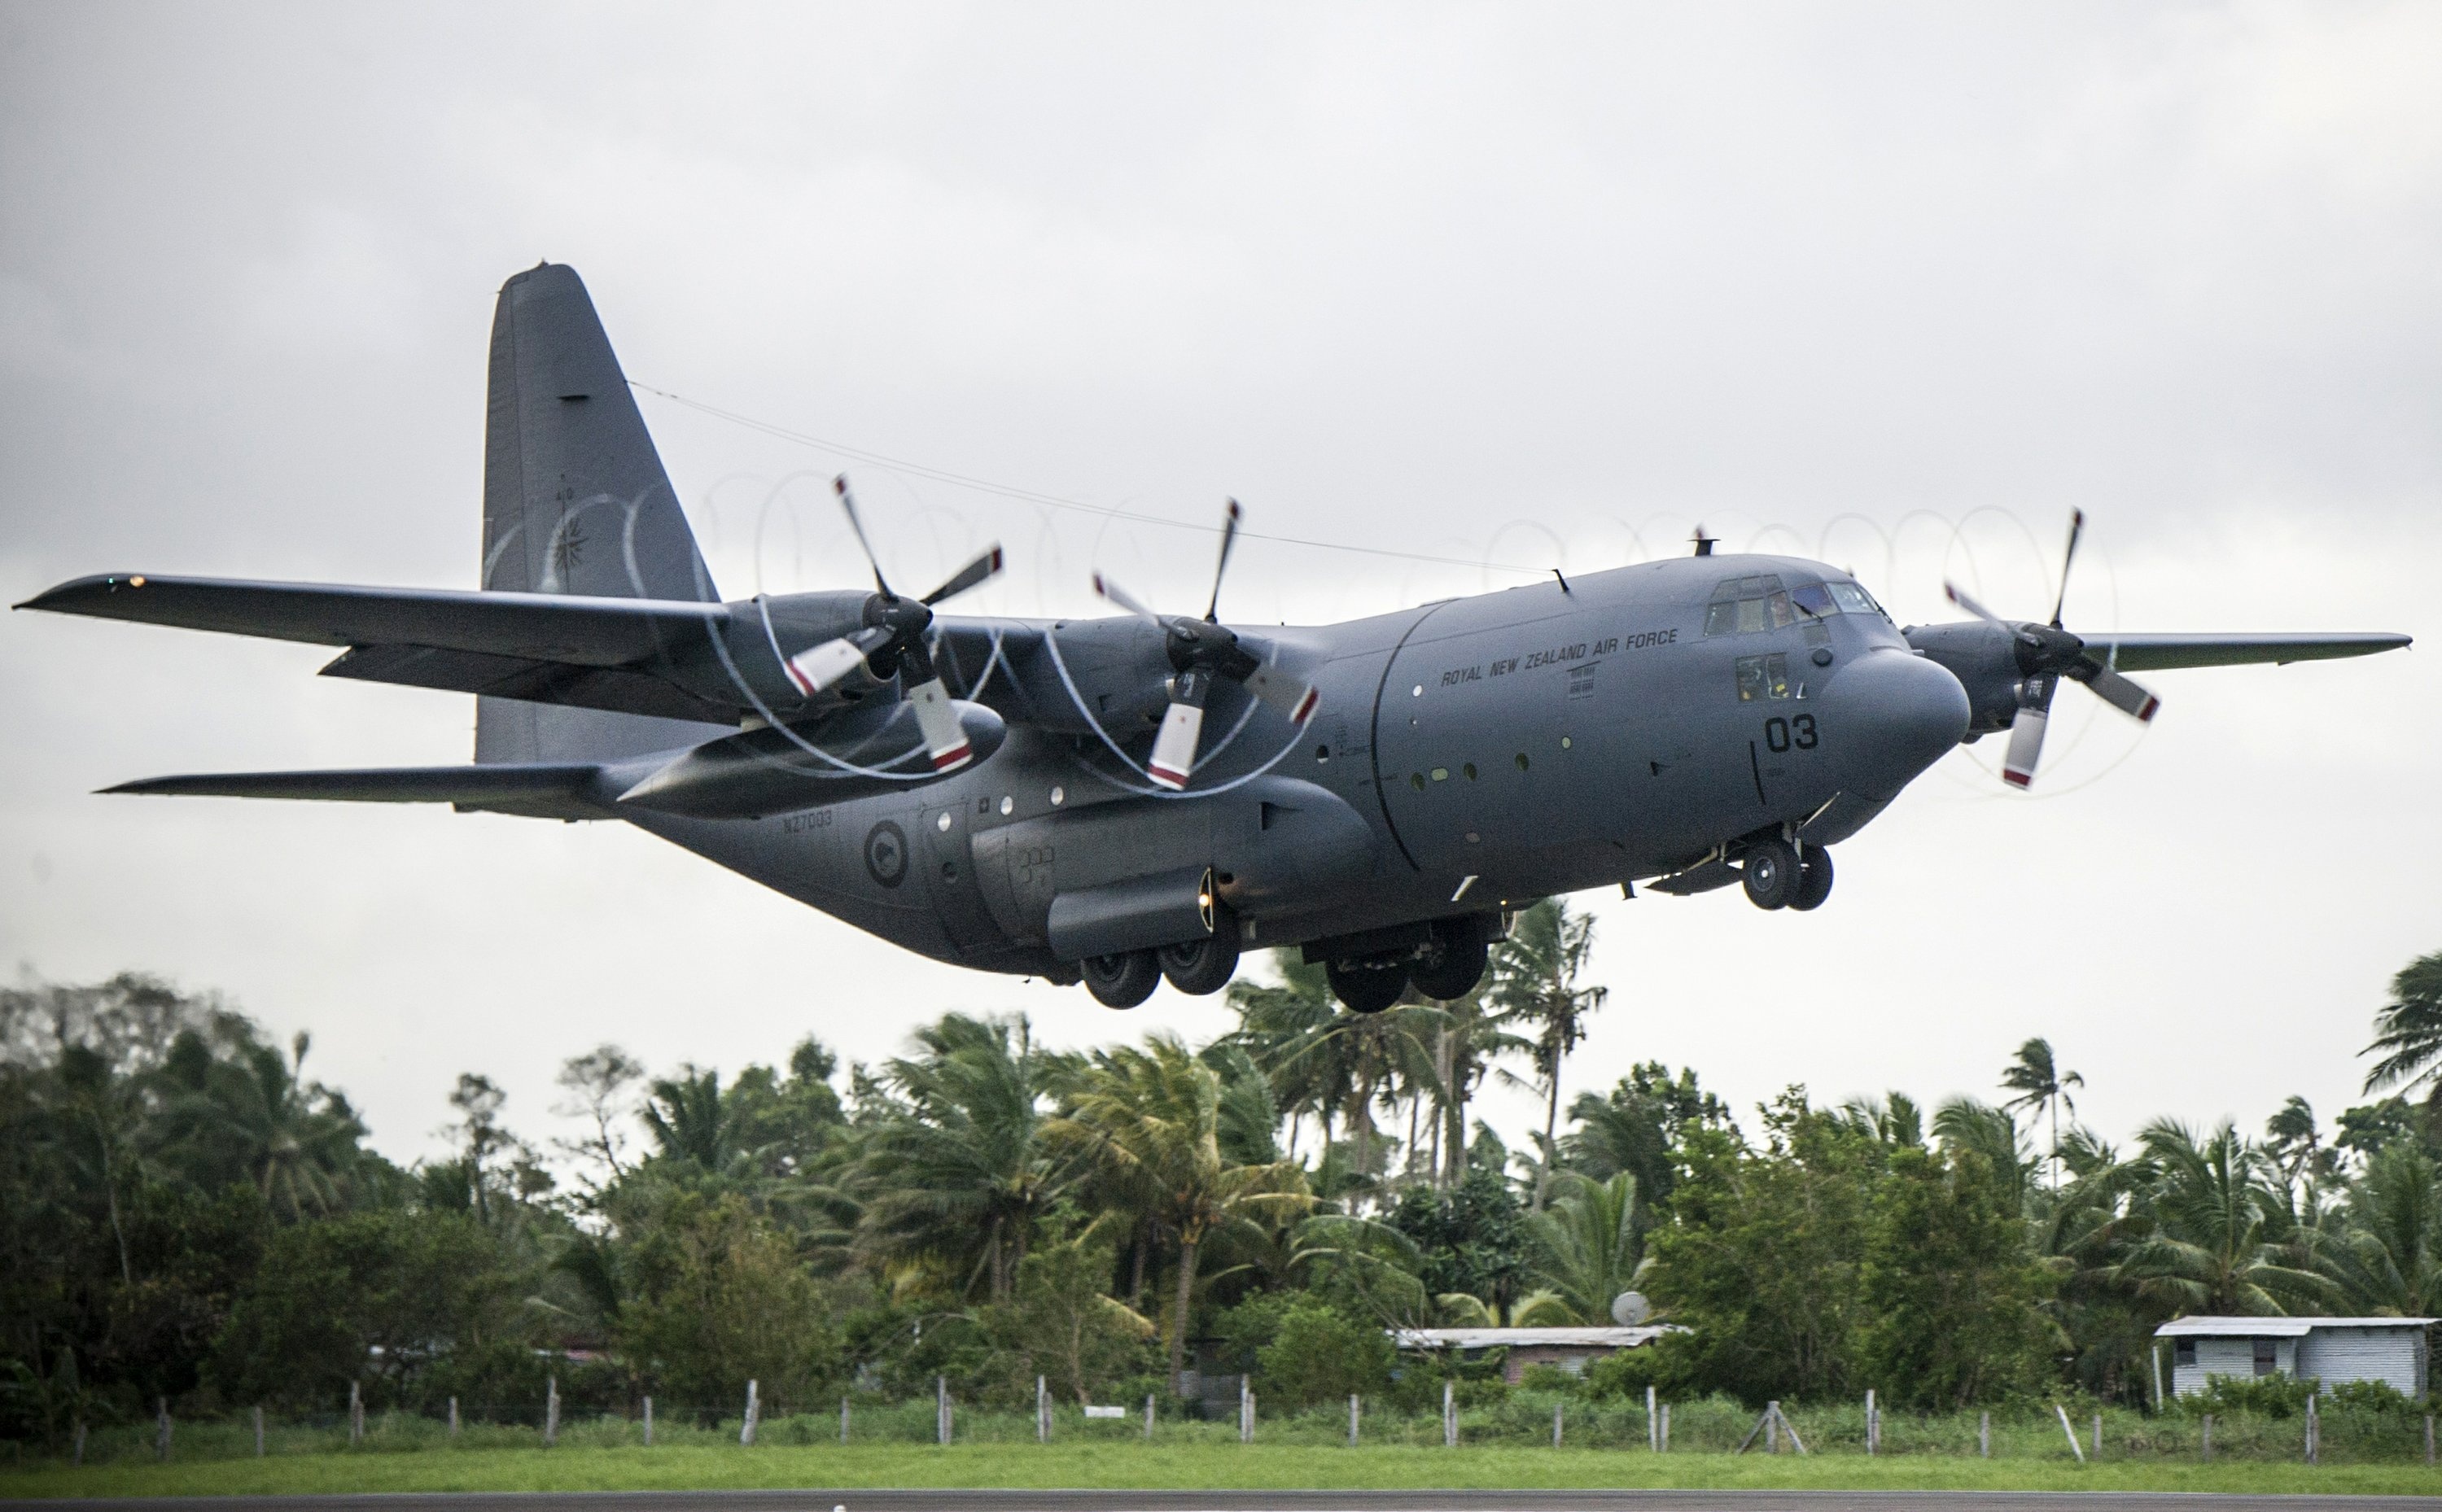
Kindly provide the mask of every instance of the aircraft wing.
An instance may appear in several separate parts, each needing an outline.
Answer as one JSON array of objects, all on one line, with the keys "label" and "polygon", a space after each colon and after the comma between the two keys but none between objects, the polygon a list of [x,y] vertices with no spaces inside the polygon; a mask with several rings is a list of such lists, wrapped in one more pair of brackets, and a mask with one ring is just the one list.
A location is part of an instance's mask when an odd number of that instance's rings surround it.
[{"label": "aircraft wing", "polygon": [[106,794],[211,796],[393,803],[446,802],[463,811],[484,811],[537,817],[599,818],[609,811],[588,794],[603,772],[599,765],[501,763],[431,768],[395,768],[177,775],[142,779],[101,790]]},{"label": "aircraft wing", "polygon": [[2407,647],[2413,638],[2402,634],[2379,632],[2154,633],[2078,633],[2087,651],[2123,672],[2332,659],[2367,655]]},{"label": "aircraft wing", "polygon": [[706,632],[725,625],[729,612],[722,604],[519,592],[382,588],[123,574],[77,578],[15,607],[329,646],[410,646],[581,666],[618,667],[701,644]]}]

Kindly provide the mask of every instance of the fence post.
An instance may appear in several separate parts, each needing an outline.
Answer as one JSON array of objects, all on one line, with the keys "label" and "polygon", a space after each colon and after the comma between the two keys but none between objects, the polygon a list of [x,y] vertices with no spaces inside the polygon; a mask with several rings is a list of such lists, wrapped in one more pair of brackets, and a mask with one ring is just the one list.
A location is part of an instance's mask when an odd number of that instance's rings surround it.
[{"label": "fence post", "polygon": [[2094,1458],[2100,1460],[2104,1451],[2103,1428],[2103,1415],[2098,1412],[2092,1415],[2091,1445]]},{"label": "fence post", "polygon": [[264,1420],[263,1407],[258,1404],[252,1409],[252,1418],[255,1456],[261,1458],[265,1456]]},{"label": "fence post", "polygon": [[2319,1420],[2317,1398],[2311,1394],[2306,1402],[2305,1439],[2305,1462],[2310,1465],[2318,1464],[2319,1439]]},{"label": "fence post", "polygon": [[1991,1436],[1991,1423],[1989,1410],[1979,1412],[1978,1443],[1980,1457],[1990,1459],[1992,1454]]},{"label": "fence post", "polygon": [[546,1447],[556,1446],[559,1418],[559,1403],[556,1378],[554,1375],[547,1377],[547,1392],[543,1435],[543,1442]]},{"label": "fence post", "polygon": [[2430,1466],[2435,1463],[2435,1440],[2434,1416],[2429,1412],[2424,1419],[2424,1436],[2425,1463]]},{"label": "fence post", "polygon": [[1458,1442],[1456,1414],[1454,1401],[1454,1381],[1446,1378],[1443,1404],[1443,1427],[1445,1447],[1455,1448]]},{"label": "fence post", "polygon": [[349,1438],[351,1447],[360,1447],[363,1435],[363,1408],[360,1392],[360,1383],[352,1380],[350,1389],[349,1409]]},{"label": "fence post", "polygon": [[937,1442],[946,1446],[952,1442],[952,1423],[950,1403],[946,1391],[946,1375],[937,1375]]},{"label": "fence post", "polygon": [[1778,1438],[1779,1404],[1777,1400],[1770,1400],[1763,1420],[1765,1446],[1768,1453],[1777,1454],[1779,1450]]},{"label": "fence post", "polygon": [[1143,1435],[1148,1443],[1153,1440],[1156,1415],[1156,1399],[1154,1394],[1148,1393],[1145,1398],[1143,1412]]},{"label": "fence post", "polygon": [[850,1431],[850,1397],[843,1396],[840,1409],[840,1443],[844,1448],[849,1443]]},{"label": "fence post", "polygon": [[1241,1443],[1252,1443],[1254,1438],[1254,1399],[1248,1379],[1246,1375],[1241,1375],[1240,1424]]},{"label": "fence post", "polygon": [[2081,1465],[2085,1463],[2086,1456],[2062,1404],[2055,1402],[2055,1411],[2074,1456]]},{"label": "fence post", "polygon": [[759,1382],[755,1378],[748,1382],[739,1441],[742,1447],[751,1447],[755,1442],[759,1412]]},{"label": "fence post", "polygon": [[1868,1388],[1866,1394],[1865,1412],[1865,1442],[1867,1454],[1870,1457],[1876,1452],[1876,1397],[1874,1389]]},{"label": "fence post", "polygon": [[[1352,1394],[1349,1398],[1348,1443],[1351,1448],[1358,1447],[1359,1440],[1360,1399],[1358,1394]],[[2431,1439],[2431,1421],[2429,1417],[2429,1446]]]},{"label": "fence post", "polygon": [[157,1398],[156,1443],[156,1457],[165,1463],[171,1456],[173,1432],[172,1421],[165,1395]]},{"label": "fence post", "polygon": [[1662,1446],[1659,1417],[1656,1410],[1657,1396],[1656,1388],[1649,1384],[1646,1394],[1646,1408],[1649,1430],[1649,1448],[1655,1452],[1660,1452]]},{"label": "fence post", "polygon": [[1671,1412],[1670,1404],[1665,1402],[1660,1405],[1660,1451],[1666,1453],[1669,1450]]},{"label": "fence post", "polygon": [[1038,1374],[1036,1409],[1038,1442],[1048,1444],[1050,1431],[1050,1410],[1048,1396],[1047,1378]]},{"label": "fence post", "polygon": [[1557,1401],[1554,1406],[1553,1426],[1553,1447],[1557,1449],[1562,1447],[1564,1404]]},{"label": "fence post", "polygon": [[2201,1419],[2200,1444],[2202,1460],[2209,1463],[2213,1456],[2212,1435],[2213,1428],[2213,1413],[2204,1413]]},{"label": "fence post", "polygon": [[453,1395],[448,1398],[447,1437],[454,1442],[459,1435],[460,1428],[459,1399]]},{"label": "fence post", "polygon": [[72,1438],[72,1466],[81,1467],[83,1461],[87,1430],[85,1423],[80,1418],[75,1421]]},{"label": "fence post", "polygon": [[[642,1417],[643,1446],[650,1448],[653,1442],[653,1398],[649,1394],[642,1397]],[[453,1423],[455,1399],[453,1397]]]}]

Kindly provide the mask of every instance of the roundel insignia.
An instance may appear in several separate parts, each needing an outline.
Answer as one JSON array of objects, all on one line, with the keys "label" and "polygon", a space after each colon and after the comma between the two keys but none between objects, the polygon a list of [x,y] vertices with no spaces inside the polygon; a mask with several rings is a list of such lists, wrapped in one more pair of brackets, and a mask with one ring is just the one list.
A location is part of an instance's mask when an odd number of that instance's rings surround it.
[{"label": "roundel insignia", "polygon": [[908,847],[903,830],[895,822],[884,820],[875,825],[866,837],[864,853],[866,869],[875,882],[886,888],[896,888],[903,880],[908,866]]}]

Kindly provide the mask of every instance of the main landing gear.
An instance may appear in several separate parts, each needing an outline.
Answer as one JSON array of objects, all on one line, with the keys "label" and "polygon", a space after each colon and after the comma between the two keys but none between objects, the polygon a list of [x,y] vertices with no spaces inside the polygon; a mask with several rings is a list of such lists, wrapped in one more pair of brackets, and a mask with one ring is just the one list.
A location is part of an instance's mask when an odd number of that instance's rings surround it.
[{"label": "main landing gear", "polygon": [[1425,942],[1403,951],[1327,961],[1324,974],[1335,996],[1353,1011],[1371,1014],[1389,1009],[1411,988],[1422,998],[1445,1002],[1464,997],[1480,982],[1488,961],[1488,940],[1466,920],[1460,926],[1437,925]]},{"label": "main landing gear", "polygon": [[1126,1010],[1142,1004],[1165,976],[1175,990],[1190,995],[1208,995],[1221,991],[1231,979],[1240,961],[1241,948],[1237,921],[1224,911],[1216,920],[1213,935],[1198,940],[1089,958],[1078,963],[1084,982],[1095,999],[1110,1009]]},{"label": "main landing gear", "polygon": [[1828,898],[1833,882],[1833,866],[1829,850],[1817,845],[1801,848],[1788,841],[1774,836],[1749,844],[1740,868],[1742,884],[1750,902],[1761,909],[1790,908],[1806,912],[1820,906]]}]

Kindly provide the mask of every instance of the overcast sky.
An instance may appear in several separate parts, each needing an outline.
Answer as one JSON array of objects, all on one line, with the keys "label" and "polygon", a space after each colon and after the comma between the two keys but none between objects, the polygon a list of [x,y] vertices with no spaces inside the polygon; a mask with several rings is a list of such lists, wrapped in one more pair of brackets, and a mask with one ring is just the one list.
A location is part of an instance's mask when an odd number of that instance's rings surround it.
[{"label": "overcast sky", "polygon": [[[1945,572],[2010,612],[2041,615],[2069,508],[2093,520],[2068,607],[2070,628],[2377,628],[2442,636],[2442,9],[2431,5],[1753,7],[77,7],[0,2],[0,592],[108,569],[474,587],[488,320],[501,280],[545,257],[582,271],[632,380],[787,430],[930,469],[853,465],[892,568],[916,580],[998,537],[1013,566],[975,609],[1086,613],[1092,568],[1182,606],[1204,590],[1211,536],[1019,501],[938,473],[1204,527],[1234,493],[1257,532],[1501,565],[1475,569],[1260,540],[1241,550],[1223,607],[1246,620],[1324,620],[1683,549],[1690,527],[1854,568],[1904,620],[1940,619]],[[631,830],[404,809],[88,797],[103,784],[158,773],[465,760],[471,700],[313,678],[320,649],[17,613],[0,624],[0,966],[77,981],[134,967],[226,993],[278,1031],[313,1030],[311,1069],[351,1092],[392,1156],[428,1154],[461,1070],[505,1084],[513,1127],[545,1138],[557,1064],[607,1038],[660,1068],[775,1059],[808,1031],[869,1061],[942,1010],[1025,1010],[1055,1042],[1227,1028],[1224,1009],[1168,992],[1123,1018],[1066,991],[924,963]],[[2003,792],[1992,741],[1948,758],[1842,852],[1837,895],[1814,915],[1759,914],[1733,890],[1690,900],[1591,896],[1610,1004],[1568,1071],[1572,1091],[1659,1057],[1747,1104],[1774,1091],[1986,1095],[2019,1041],[2043,1033],[2087,1081],[2079,1111],[2115,1139],[2160,1113],[2259,1126],[2287,1094],[2344,1107],[2389,975],[2442,941],[2433,650],[2352,664],[2156,674],[2165,713],[2144,735],[2068,688],[2037,793]],[[819,484],[843,458],[646,393],[643,408],[724,592],[854,586],[862,577]]]}]

